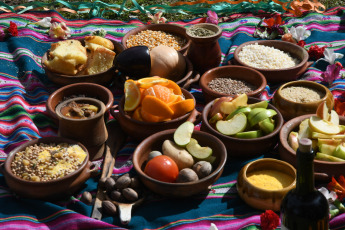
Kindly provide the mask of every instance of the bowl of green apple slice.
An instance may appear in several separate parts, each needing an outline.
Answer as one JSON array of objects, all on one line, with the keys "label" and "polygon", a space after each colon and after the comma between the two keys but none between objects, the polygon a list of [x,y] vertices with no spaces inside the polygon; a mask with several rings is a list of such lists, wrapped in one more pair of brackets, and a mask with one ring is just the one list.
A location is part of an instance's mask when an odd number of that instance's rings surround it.
[{"label": "bowl of green apple slice", "polygon": [[288,162],[294,166],[296,166],[296,151],[298,147],[298,139],[303,138],[308,138],[312,140],[313,145],[313,149],[315,153],[314,166],[315,178],[320,181],[328,181],[333,177],[331,176],[337,177],[345,173],[345,116],[339,116],[335,111],[328,108],[326,102],[322,102],[317,109],[316,114],[310,114],[299,116],[286,122],[280,131],[279,138],[280,138],[279,153],[281,159]]},{"label": "bowl of green apple slice", "polygon": [[209,102],[205,107],[202,113],[202,121],[201,130],[209,133],[219,138],[225,145],[228,152],[228,156],[239,157],[251,157],[266,153],[273,149],[277,144],[279,139],[278,135],[284,121],[280,112],[272,105],[266,101],[262,101],[256,98],[249,97],[245,94],[242,94],[235,97],[222,97]]}]

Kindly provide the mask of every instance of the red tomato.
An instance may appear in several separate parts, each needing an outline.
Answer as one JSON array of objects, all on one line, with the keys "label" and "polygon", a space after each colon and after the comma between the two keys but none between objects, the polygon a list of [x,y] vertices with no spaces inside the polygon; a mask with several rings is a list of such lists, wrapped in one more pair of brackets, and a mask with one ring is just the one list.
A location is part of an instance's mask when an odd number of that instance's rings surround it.
[{"label": "red tomato", "polygon": [[144,172],[149,176],[157,180],[165,182],[175,182],[179,172],[177,164],[169,157],[164,155],[160,155],[155,157],[149,161],[145,167]]}]

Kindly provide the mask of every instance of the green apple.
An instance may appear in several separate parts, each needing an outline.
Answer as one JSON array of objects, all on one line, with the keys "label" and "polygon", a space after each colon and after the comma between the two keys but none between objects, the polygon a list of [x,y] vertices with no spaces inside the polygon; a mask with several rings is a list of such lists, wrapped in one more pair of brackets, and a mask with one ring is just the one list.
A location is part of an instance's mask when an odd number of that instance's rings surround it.
[{"label": "green apple", "polygon": [[211,118],[218,113],[222,112],[220,110],[220,108],[222,103],[224,102],[228,102],[233,100],[233,98],[231,97],[220,97],[222,98],[215,99],[215,100],[210,110],[209,117],[211,117]]},{"label": "green apple", "polygon": [[269,133],[273,132],[273,131],[275,128],[274,120],[272,123],[272,120],[269,118],[267,118],[263,120],[258,123],[258,124],[260,128],[265,134],[269,134]]},{"label": "green apple", "polygon": [[235,137],[244,139],[248,139],[257,138],[262,136],[262,131],[260,130],[251,130],[253,131],[240,132],[235,134]]},{"label": "green apple", "polygon": [[339,125],[336,125],[334,124],[329,121],[319,118],[321,117],[316,116],[312,116],[309,120],[309,126],[311,130],[317,132],[332,135],[338,134],[340,131]]},{"label": "green apple", "polygon": [[217,158],[214,156],[212,155],[207,158],[203,160],[207,161],[212,164],[216,161]]},{"label": "green apple", "polygon": [[249,104],[248,107],[252,109],[257,108],[265,108],[265,110],[268,106],[268,101],[261,101],[253,104]]},{"label": "green apple", "polygon": [[335,150],[337,146],[330,145],[326,144],[321,144],[319,147],[319,151],[322,153],[330,155],[333,155],[333,153]]},{"label": "green apple", "polygon": [[318,143],[319,146],[323,144],[331,145],[336,146],[342,143],[342,139],[329,139],[319,138],[317,139]]},{"label": "green apple", "polygon": [[328,120],[330,115],[329,114],[329,109],[325,101],[321,102],[318,107],[316,113],[316,117],[317,115],[320,119],[327,120]]},{"label": "green apple", "polygon": [[221,120],[217,121],[216,125],[216,129],[221,133],[225,135],[233,135],[239,132],[240,132],[244,131],[247,125],[247,118],[245,114],[243,113],[239,113],[229,120]]},{"label": "green apple", "polygon": [[295,151],[297,150],[299,146],[298,137],[298,133],[293,131],[291,132],[290,133],[288,137],[288,143],[293,150]]},{"label": "green apple", "polygon": [[252,127],[253,126],[259,123],[259,122],[271,117],[272,117],[278,113],[275,110],[271,109],[265,109],[265,110],[260,112],[250,119],[248,118],[249,123]]},{"label": "green apple", "polygon": [[305,138],[309,138],[310,140],[311,136],[311,132],[312,133],[309,127],[309,119],[306,119],[302,121],[299,126],[298,137],[300,139]]},{"label": "green apple", "polygon": [[192,134],[194,130],[194,125],[192,122],[188,121],[186,121],[178,127],[174,133],[174,134],[173,138],[175,143],[179,146],[183,147],[187,145],[190,142]]},{"label": "green apple", "polygon": [[335,148],[335,149],[333,153],[333,156],[336,157],[340,158],[344,160],[345,158],[345,146],[341,144],[339,145]]},{"label": "green apple", "polygon": [[324,161],[337,162],[344,162],[345,160],[334,156],[328,155],[323,153],[317,152],[315,158],[315,159]]},{"label": "green apple", "polygon": [[259,113],[266,110],[265,108],[255,108],[251,110],[247,116],[248,120],[250,120]]},{"label": "green apple", "polygon": [[221,113],[217,113],[212,117],[211,118],[209,121],[210,124],[216,123],[218,120],[222,120],[223,118],[222,114]]},{"label": "green apple", "polygon": [[189,143],[186,146],[187,151],[195,158],[199,160],[204,160],[208,158],[212,155],[212,149],[209,147],[201,147],[198,143],[198,141],[193,138],[191,138]]},{"label": "green apple", "polygon": [[247,107],[238,107],[237,109],[226,117],[226,120],[228,120],[232,118],[234,116],[239,113],[244,113],[245,115],[249,114],[249,113],[251,110],[251,108]]},{"label": "green apple", "polygon": [[335,125],[339,125],[339,116],[336,111],[332,110],[331,111],[329,118],[329,121]]},{"label": "green apple", "polygon": [[345,134],[332,135],[315,132],[312,132],[311,138],[312,137],[314,139],[322,138],[325,139],[341,139],[345,138]]},{"label": "green apple", "polygon": [[243,94],[239,95],[231,101],[229,102],[223,102],[220,107],[220,111],[224,114],[230,114],[235,111],[238,107],[243,106],[247,106],[247,104],[248,98],[246,94]]}]

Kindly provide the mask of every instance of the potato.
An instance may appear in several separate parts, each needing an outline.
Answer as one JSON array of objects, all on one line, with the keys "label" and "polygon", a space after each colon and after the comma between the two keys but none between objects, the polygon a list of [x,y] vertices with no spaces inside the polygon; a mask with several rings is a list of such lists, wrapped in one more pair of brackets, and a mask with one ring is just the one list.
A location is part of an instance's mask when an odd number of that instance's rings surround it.
[{"label": "potato", "polygon": [[177,183],[180,183],[191,182],[199,180],[198,176],[197,176],[196,172],[189,168],[186,168],[180,171],[176,180]]},{"label": "potato", "polygon": [[195,171],[199,178],[200,179],[206,177],[211,174],[212,170],[212,166],[209,162],[205,161],[199,161],[193,166],[193,170]]},{"label": "potato", "polygon": [[184,169],[185,168],[190,168],[193,166],[194,162],[194,161],[193,157],[189,154],[187,150],[176,145],[173,141],[169,140],[165,140],[162,146],[162,151],[164,156],[165,155],[171,157],[175,162],[180,170]]}]

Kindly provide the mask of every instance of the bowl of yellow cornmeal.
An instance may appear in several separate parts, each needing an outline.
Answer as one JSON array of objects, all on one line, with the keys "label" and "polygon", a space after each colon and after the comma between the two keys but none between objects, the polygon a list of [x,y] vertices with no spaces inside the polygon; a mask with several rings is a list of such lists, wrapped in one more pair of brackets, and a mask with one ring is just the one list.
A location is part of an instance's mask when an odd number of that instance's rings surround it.
[{"label": "bowl of yellow cornmeal", "polygon": [[296,171],[293,166],[286,162],[270,158],[265,158],[256,160],[245,165],[240,172],[237,179],[237,189],[240,196],[247,204],[257,209],[279,211],[282,200],[286,193],[296,187]]}]

